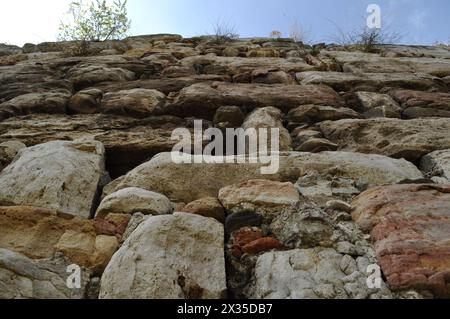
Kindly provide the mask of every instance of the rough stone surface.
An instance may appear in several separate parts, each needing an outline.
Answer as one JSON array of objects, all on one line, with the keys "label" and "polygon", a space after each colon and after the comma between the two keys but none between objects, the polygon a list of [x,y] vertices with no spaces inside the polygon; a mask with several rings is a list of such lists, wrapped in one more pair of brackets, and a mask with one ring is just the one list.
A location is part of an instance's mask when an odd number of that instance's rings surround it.
[{"label": "rough stone surface", "polygon": [[335,173],[332,169],[327,172],[317,173],[309,173],[299,178],[296,185],[301,195],[313,201],[322,207],[325,207],[328,201],[337,199],[340,200],[351,200],[363,190],[365,190],[369,185],[357,177],[344,176],[342,177],[335,176]]},{"label": "rough stone surface", "polygon": [[71,91],[73,87],[72,83],[67,80],[61,79],[62,73],[57,70],[53,70],[47,66],[36,64],[19,64],[12,66],[0,66],[0,103],[8,101],[19,96],[32,93],[63,92]]},{"label": "rough stone surface", "polygon": [[87,218],[91,215],[98,192],[99,183],[104,174],[104,147],[100,142],[89,140],[81,140],[73,142],[55,141],[20,150],[15,160],[0,173],[0,204],[5,205],[29,205],[53,209],[69,214]]},{"label": "rough stone surface", "polygon": [[[292,151],[292,140],[288,130],[284,127],[282,122],[283,116],[282,112],[278,109],[273,107],[266,107],[257,109],[250,114],[245,121],[241,127],[245,130],[254,128],[259,135],[260,133],[260,129],[267,129],[267,148],[272,150],[275,146],[272,145],[272,129],[278,129],[278,147],[279,151]],[[258,141],[261,143],[261,140]]]},{"label": "rough stone surface", "polygon": [[438,151],[428,154],[422,158],[421,164],[421,168],[425,173],[431,177],[434,176],[442,177],[449,181],[450,181],[450,150],[441,150],[443,151]]},{"label": "rough stone surface", "polygon": [[342,105],[343,102],[337,93],[328,87],[324,86],[306,85],[302,86],[296,85],[276,85],[254,84],[235,84],[214,82],[213,84],[196,84],[181,90],[179,94],[175,95],[171,104],[167,106],[168,112],[179,114],[194,116],[212,117],[219,106],[229,105],[244,106],[251,109],[261,107],[274,106],[286,111],[304,104],[331,105],[329,106]]},{"label": "rough stone surface", "polygon": [[400,103],[403,109],[403,117],[407,119],[415,118],[434,117],[443,117],[447,118],[450,117],[450,93],[436,93],[405,90],[396,90],[390,93],[396,101]]},{"label": "rough stone surface", "polygon": [[14,45],[2,44],[4,43],[0,44],[0,56],[4,56],[21,53],[22,51],[23,50],[19,47]]},{"label": "rough stone surface", "polygon": [[329,140],[321,138],[310,138],[308,140],[296,147],[296,151],[302,152],[306,152],[317,153],[325,151],[335,151],[338,149],[338,145],[334,143],[331,143]]},{"label": "rough stone surface", "polygon": [[401,118],[402,109],[399,104],[388,95],[384,94],[368,92],[357,92],[356,95],[361,105],[363,114],[367,118],[383,117],[390,118]]},{"label": "rough stone surface", "polygon": [[122,90],[129,90],[139,88],[156,90],[165,94],[175,93],[185,88],[197,83],[212,83],[216,81],[226,81],[230,79],[224,75],[208,75],[200,74],[202,75],[191,74],[189,75],[184,75],[180,77],[172,77],[152,78],[126,82],[107,82],[96,85],[96,87],[106,92],[116,92]]},{"label": "rough stone surface", "polygon": [[103,97],[103,91],[96,89],[87,89],[79,92],[73,95],[69,103],[68,108],[72,113],[79,114],[91,114],[98,113],[100,108],[100,104]]},{"label": "rough stone surface", "polygon": [[133,188],[128,188],[122,189],[104,198],[96,212],[96,217],[104,217],[110,213],[127,214],[142,213],[152,215],[159,215],[170,214],[172,211],[172,206],[170,200],[163,195],[135,187]]},{"label": "rough stone surface", "polygon": [[[341,263],[349,256],[341,254],[330,248],[316,248],[314,249],[300,249],[283,252],[270,252],[260,256],[256,264],[254,288],[251,297],[259,299],[347,299],[351,298],[358,299],[364,299],[369,297],[377,298],[376,294],[383,295],[376,290],[369,290],[366,283],[367,278],[365,273],[357,270],[348,276],[341,268]],[[382,290],[387,298],[391,295],[384,285]]]},{"label": "rough stone surface", "polygon": [[450,228],[449,218],[450,214],[450,185],[395,185],[394,186],[374,188],[360,195],[353,203],[354,208],[352,215],[357,224],[365,231],[371,234],[378,260],[391,288],[397,290],[415,289],[428,291],[437,297],[446,298],[450,296],[449,284],[450,262],[450,252],[448,247]]},{"label": "rough stone surface", "polygon": [[174,215],[150,217],[138,227],[114,256],[102,277],[100,299],[131,298],[145,299],[150,298],[200,299],[221,298],[226,296],[225,264],[223,249],[224,236],[223,227],[220,223],[214,220],[191,214],[175,213]]},{"label": "rough stone surface", "polygon": [[12,162],[16,155],[21,149],[26,148],[26,145],[19,141],[13,140],[11,140],[6,142],[0,143],[0,171]]},{"label": "rough stone surface", "polygon": [[57,113],[62,114],[66,113],[67,105],[71,95],[67,92],[63,92],[59,93],[32,93],[21,95],[1,104],[0,105],[0,118],[5,118],[17,115],[24,115],[32,113]]},{"label": "rough stone surface", "polygon": [[135,79],[135,75],[132,71],[126,70],[119,68],[115,68],[109,67],[105,65],[91,65],[85,64],[74,67],[70,70],[68,74],[68,78],[76,87],[80,88],[84,88],[96,83],[105,82],[121,82],[130,81]]},{"label": "rough stone surface", "polygon": [[162,93],[156,90],[140,89],[133,89],[131,90],[114,92],[105,94],[102,101],[100,111],[106,114],[129,115],[135,117],[147,117],[156,114],[161,113],[165,103],[166,96]]},{"label": "rough stone surface", "polygon": [[259,57],[255,58],[251,57],[246,58],[230,57],[219,57],[211,55],[203,56],[190,57],[183,59],[180,63],[184,66],[188,66],[200,68],[201,72],[204,73],[218,74],[225,73],[232,75],[252,71],[256,69],[275,69],[287,72],[301,72],[315,69],[314,67],[308,64],[303,60],[299,58],[286,59],[280,58],[269,58]]},{"label": "rough stone surface", "polygon": [[329,120],[334,121],[344,119],[355,119],[362,118],[362,116],[356,112],[351,109],[345,108],[336,108],[327,106],[309,105],[303,105],[294,109],[289,112],[288,117],[291,122],[302,123],[315,124],[315,123]]},{"label": "rough stone surface", "polygon": [[100,271],[104,269],[118,247],[118,241],[116,237],[103,235],[96,229],[94,222],[75,217],[59,214],[56,211],[32,207],[15,206],[13,207],[0,207],[0,247],[20,253],[32,259],[40,259],[53,258],[56,253],[61,253],[71,262],[96,271]]},{"label": "rough stone surface", "polygon": [[367,91],[375,92],[385,87],[388,88],[400,88],[418,90],[427,90],[432,88],[445,89],[433,76],[422,74],[419,75],[411,73],[366,73],[358,74],[354,73],[326,72],[310,71],[308,72],[297,73],[297,78],[302,85],[327,85],[338,91]]},{"label": "rough stone surface", "polygon": [[408,121],[395,119],[371,119],[369,120],[344,120],[333,122],[325,122],[320,124],[320,128],[327,139],[339,145],[339,150],[375,154],[380,154],[396,158],[405,158],[409,160],[419,160],[422,156],[434,151],[446,149],[450,148],[450,135],[447,133],[450,129],[450,119],[417,119]]},{"label": "rough stone surface", "polygon": [[[0,44],[0,207],[0,238],[0,298],[212,298],[404,298],[411,299],[449,297],[448,208],[450,129],[450,53],[448,46],[374,45],[370,54],[360,45],[308,44],[281,36],[224,40],[215,36],[184,37],[174,34],[159,34],[88,43],[86,54],[80,54],[80,42],[73,41],[26,44],[22,47]],[[280,148],[271,158],[255,157],[266,150],[255,143],[239,147],[223,142],[229,163],[221,164],[223,157],[200,157],[198,148],[186,149],[196,143],[212,147],[208,134],[214,127],[225,135],[228,129],[280,129]],[[180,141],[173,136],[175,128],[191,132],[191,139],[183,140],[184,152],[197,154],[189,163],[177,164],[169,154]],[[64,285],[69,263],[82,265],[82,289],[68,291]],[[378,265],[382,267],[381,289],[369,289],[365,281]],[[219,131],[215,130],[214,155],[220,155]],[[201,119],[204,137],[197,129]],[[112,261],[111,256],[123,245]]]},{"label": "rough stone surface", "polygon": [[75,140],[88,135],[103,143],[106,149],[106,164],[108,171],[114,178],[126,173],[160,152],[171,151],[177,141],[170,139],[173,129],[180,127],[189,127],[187,122],[179,118],[173,117],[151,118],[141,120],[127,117],[108,115],[95,114],[93,115],[76,115],[72,116],[58,115],[37,115],[25,117],[15,117],[0,123],[0,141],[18,140],[29,146],[57,140]]},{"label": "rough stone surface", "polygon": [[334,58],[337,62],[342,63],[344,72],[359,73],[386,73],[390,74],[401,73],[424,73],[439,77],[444,77],[449,75],[450,71],[450,63],[447,59],[423,57],[419,58],[413,57],[383,57],[377,54],[357,52],[333,51],[322,52],[322,54]]},{"label": "rough stone surface", "polygon": [[83,299],[88,280],[84,274],[81,279],[82,288],[78,289],[69,289],[66,284],[66,269],[67,265],[63,262],[34,261],[21,254],[8,250],[0,248],[0,287],[1,285],[0,296],[1,299]]},{"label": "rough stone surface", "polygon": [[254,179],[265,179],[284,182],[296,182],[298,178],[310,172],[321,172],[328,171],[337,176],[351,178],[370,185],[379,185],[396,183],[406,180],[415,180],[424,178],[422,173],[412,164],[404,160],[396,160],[382,156],[340,152],[324,152],[319,154],[301,153],[290,153],[280,154],[280,168],[278,173],[269,175],[261,174],[261,166],[267,166],[260,164],[252,164],[247,160],[246,164],[174,164],[170,153],[159,154],[150,161],[138,167],[127,174],[113,181],[104,188],[104,197],[118,190],[129,187],[137,187],[163,194],[173,201],[188,202],[205,197],[218,196],[219,190],[224,187]]},{"label": "rough stone surface", "polygon": [[183,207],[181,211],[184,212],[199,215],[204,217],[208,217],[213,218],[222,223],[225,223],[225,209],[217,198],[213,197],[207,197],[192,202]]},{"label": "rough stone surface", "polygon": [[266,214],[270,215],[276,213],[280,210],[295,204],[300,200],[300,196],[297,190],[292,183],[283,183],[265,180],[252,180],[224,188],[219,191],[219,199],[228,212],[233,213],[250,210],[264,215]]},{"label": "rough stone surface", "polygon": [[308,202],[303,200],[290,207],[286,207],[275,217],[269,228],[272,233],[287,247],[292,248],[307,248],[317,246],[331,246],[332,241],[331,238],[333,234],[333,227],[328,218],[325,212],[312,202]]}]

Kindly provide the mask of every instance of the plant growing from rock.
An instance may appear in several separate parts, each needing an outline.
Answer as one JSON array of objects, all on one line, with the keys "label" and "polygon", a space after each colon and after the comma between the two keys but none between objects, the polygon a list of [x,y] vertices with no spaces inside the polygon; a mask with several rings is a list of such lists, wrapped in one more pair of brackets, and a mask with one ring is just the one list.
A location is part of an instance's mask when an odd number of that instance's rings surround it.
[{"label": "plant growing from rock", "polygon": [[224,44],[230,42],[239,38],[239,34],[237,33],[236,28],[235,26],[229,23],[220,20],[218,21],[217,21],[213,28],[214,36],[214,40],[212,41],[216,44]]},{"label": "plant growing from rock", "polygon": [[127,0],[116,0],[110,3],[105,0],[96,0],[87,5],[83,0],[77,0],[70,3],[67,21],[61,21],[58,38],[62,41],[77,41],[77,45],[74,48],[74,54],[85,55],[89,53],[89,42],[97,42],[111,40],[117,40],[124,37],[130,28],[131,22],[128,18],[127,13]]},{"label": "plant growing from rock", "polygon": [[391,33],[389,32],[385,32],[381,29],[370,29],[366,28],[355,35],[355,44],[359,46],[363,51],[368,52],[372,52],[376,51],[376,46],[384,44],[395,44],[400,40],[401,36],[395,32]]},{"label": "plant growing from rock", "polygon": [[345,30],[334,23],[337,32],[332,37],[332,41],[339,45],[346,46],[352,46],[359,50],[366,52],[377,52],[377,45],[392,44],[396,44],[401,40],[402,36],[401,34],[392,29],[391,25],[387,25],[381,28],[370,28],[366,27],[354,28],[350,30]]},{"label": "plant growing from rock", "polygon": [[296,20],[295,20],[290,27],[290,38],[296,42],[308,43],[310,41],[310,37],[311,31],[309,27],[303,25]]}]

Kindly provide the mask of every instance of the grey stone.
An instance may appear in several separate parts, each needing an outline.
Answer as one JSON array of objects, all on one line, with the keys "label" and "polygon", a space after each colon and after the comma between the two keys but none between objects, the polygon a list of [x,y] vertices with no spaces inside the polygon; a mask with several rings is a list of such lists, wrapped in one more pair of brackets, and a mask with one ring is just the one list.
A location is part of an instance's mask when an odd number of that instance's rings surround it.
[{"label": "grey stone", "polygon": [[105,216],[110,213],[128,214],[141,213],[149,215],[160,215],[169,214],[173,211],[171,203],[169,199],[163,195],[138,188],[133,187],[122,189],[104,198],[96,212],[96,217],[100,218]]},{"label": "grey stone", "polygon": [[213,219],[185,213],[177,213],[173,215],[157,216],[149,218],[137,228],[113,257],[102,276],[100,298],[105,299],[129,298],[138,299],[217,299],[225,297],[226,289],[224,250],[224,236],[223,225]]},{"label": "grey stone", "polygon": [[26,205],[52,209],[65,213],[86,218],[91,216],[101,179],[105,173],[104,162],[104,148],[101,142],[88,139],[73,141],[55,141],[20,150],[15,160],[0,173],[0,204],[5,205]]}]

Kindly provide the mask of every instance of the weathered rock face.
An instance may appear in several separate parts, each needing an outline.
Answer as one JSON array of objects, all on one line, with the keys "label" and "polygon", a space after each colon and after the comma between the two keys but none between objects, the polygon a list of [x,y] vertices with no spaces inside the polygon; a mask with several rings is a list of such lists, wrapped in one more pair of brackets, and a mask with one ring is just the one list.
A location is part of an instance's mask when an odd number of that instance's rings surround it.
[{"label": "weathered rock face", "polygon": [[105,65],[80,65],[70,70],[68,74],[68,79],[78,88],[84,88],[97,83],[110,81],[113,82],[121,82],[130,81],[135,79],[135,75],[133,72],[119,68],[112,68]]},{"label": "weathered rock face", "polygon": [[98,89],[87,89],[79,92],[72,96],[68,106],[69,111],[76,114],[93,114],[99,112],[100,104],[103,97],[103,92]]},{"label": "weathered rock face", "polygon": [[125,82],[105,82],[95,86],[105,92],[114,92],[122,90],[129,90],[138,88],[145,89],[156,90],[167,95],[173,92],[177,92],[196,83],[212,83],[216,81],[228,81],[231,79],[227,76],[221,75],[197,75],[184,75],[180,77],[172,77],[154,78]]},{"label": "weathered rock face", "polygon": [[407,120],[387,119],[371,119],[369,120],[344,120],[333,122],[325,122],[320,124],[320,128],[327,139],[339,145],[339,150],[349,151],[373,154],[381,154],[395,158],[404,158],[415,161],[420,159],[423,155],[438,150],[446,149],[450,148],[450,135],[447,133],[450,129],[450,119],[420,119],[405,121]]},{"label": "weathered rock face", "polygon": [[332,245],[333,227],[331,220],[326,212],[312,202],[307,201],[304,197],[290,206],[281,207],[278,213],[269,225],[270,231],[282,242],[284,246],[292,249],[297,248],[308,248],[318,246],[330,247]]},{"label": "weathered rock face", "polygon": [[221,106],[228,105],[244,106],[250,110],[259,107],[274,106],[286,111],[303,104],[311,104],[337,106],[342,104],[343,102],[337,93],[328,87],[324,86],[306,85],[302,86],[296,85],[275,85],[253,84],[235,84],[214,82],[216,83],[210,85],[204,84],[196,84],[181,90],[179,94],[173,97],[173,102],[167,106],[168,112],[172,112],[176,114],[205,117],[212,117],[217,109]]},{"label": "weathered rock face", "polygon": [[386,57],[382,57],[377,54],[364,53],[358,52],[332,51],[321,52],[326,56],[334,58],[338,63],[342,64],[344,72],[357,73],[412,73],[424,73],[439,77],[444,77],[450,75],[450,63],[448,59],[424,58]]},{"label": "weathered rock face", "polygon": [[219,191],[219,200],[229,213],[236,213],[249,210],[257,212],[263,215],[267,214],[270,215],[276,214],[278,211],[295,204],[300,200],[299,193],[292,183],[284,183],[265,180],[252,180],[224,188]]},{"label": "weathered rock face", "polygon": [[9,55],[22,53],[22,49],[20,47],[13,45],[2,44],[4,43],[0,44],[0,56],[5,56]]},{"label": "weathered rock face", "polygon": [[261,173],[261,167],[268,166],[262,163],[252,164],[248,158],[244,164],[233,163],[221,164],[211,164],[213,158],[207,158],[209,164],[175,164],[172,160],[171,153],[162,153],[125,175],[107,185],[104,189],[104,197],[118,190],[129,187],[137,187],[167,195],[172,201],[188,202],[205,197],[212,196],[216,197],[221,188],[253,179],[265,179],[284,182],[296,182],[300,177],[310,173],[327,171],[335,175],[355,179],[366,185],[379,185],[397,183],[406,180],[416,180],[424,178],[421,172],[412,164],[404,160],[395,160],[382,156],[340,152],[324,152],[319,154],[303,153],[294,153],[281,153],[279,157],[280,167],[278,173],[267,175]]},{"label": "weathered rock face", "polygon": [[346,201],[350,200],[368,187],[370,186],[358,177],[344,176],[339,177],[335,175],[335,171],[331,170],[320,173],[315,172],[309,173],[299,178],[296,185],[301,195],[313,201],[322,207],[325,207],[328,201],[337,199]]},{"label": "weathered rock face", "polygon": [[296,151],[303,152],[308,152],[317,153],[325,151],[336,151],[338,147],[338,145],[331,142],[325,139],[321,138],[311,138],[306,141],[296,148]]},{"label": "weathered rock face", "polygon": [[0,171],[5,167],[11,163],[16,155],[21,149],[26,148],[26,145],[19,141],[11,140],[6,142],[0,143]]},{"label": "weathered rock face", "polygon": [[96,271],[102,271],[105,267],[118,247],[119,243],[117,237],[104,235],[96,229],[94,222],[59,214],[53,210],[22,206],[15,206],[11,207],[0,207],[0,247],[17,252],[33,259],[52,259],[56,253],[61,253],[71,262]]},{"label": "weathered rock face", "polygon": [[302,85],[326,85],[331,87],[337,91],[366,91],[375,92],[383,88],[400,88],[418,90],[426,90],[434,88],[445,89],[445,88],[437,79],[432,76],[426,75],[418,75],[411,73],[364,73],[360,74],[356,73],[326,72],[309,71],[305,72],[297,73],[297,78]]},{"label": "weathered rock face", "polygon": [[393,186],[374,188],[362,194],[353,202],[354,210],[352,215],[357,224],[364,230],[371,234],[379,262],[391,288],[398,290],[414,289],[430,291],[437,297],[446,298],[450,296],[449,283],[450,261],[450,251],[448,247],[450,228],[450,187],[446,185],[397,185]]},{"label": "weathered rock face", "polygon": [[147,117],[155,114],[162,113],[166,98],[164,94],[156,90],[138,89],[132,89],[132,90],[113,92],[115,93],[107,93],[103,98],[100,110],[103,113],[108,114],[129,115],[135,117]]},{"label": "weathered rock face", "polygon": [[348,108],[336,108],[327,106],[309,105],[303,105],[294,109],[289,112],[288,117],[291,122],[298,123],[303,123],[314,124],[319,122],[328,121],[328,120],[333,121],[344,119],[354,119],[363,118],[360,114]]},{"label": "weathered rock face", "polygon": [[315,67],[306,63],[302,58],[292,58],[288,59],[278,58],[269,58],[259,57],[255,58],[251,57],[246,58],[232,57],[220,57],[212,55],[207,55],[205,56],[198,56],[185,58],[179,62],[182,65],[196,68],[200,73],[219,74],[225,73],[231,75],[236,75],[254,71],[258,69],[273,69],[288,72],[300,72],[314,70]]},{"label": "weathered rock face", "polygon": [[257,109],[250,114],[246,119],[242,126],[243,130],[252,129],[256,129],[257,134],[260,134],[260,129],[266,129],[267,135],[266,145],[268,150],[273,149],[275,146],[271,144],[272,138],[272,129],[278,129],[278,151],[292,151],[292,140],[288,130],[284,127],[282,122],[283,116],[282,112],[278,109],[273,107],[266,107]]},{"label": "weathered rock face", "polygon": [[213,218],[222,223],[226,222],[225,221],[225,210],[221,203],[217,198],[213,197],[207,197],[195,201],[190,203],[183,207],[181,211],[184,212],[199,215],[204,217],[208,217]]},{"label": "weathered rock face", "polygon": [[39,115],[12,118],[0,123],[0,141],[18,140],[30,146],[57,140],[75,140],[88,135],[103,143],[106,149],[106,165],[111,176],[115,177],[125,174],[130,170],[139,165],[160,152],[170,151],[177,142],[170,139],[173,130],[178,127],[189,127],[188,123],[180,118],[172,117],[152,118],[140,120],[132,118],[109,115],[78,115],[74,116],[58,115]]},{"label": "weathered rock face", "polygon": [[450,150],[441,150],[443,151],[438,151],[428,154],[422,158],[421,165],[421,169],[429,175],[429,176],[434,177],[443,178],[443,180],[439,180],[443,183],[447,183],[447,181],[450,181]]},{"label": "weathered rock face", "polygon": [[24,115],[32,113],[47,113],[51,114],[54,113],[65,114],[67,106],[70,96],[69,92],[59,93],[32,93],[21,95],[1,104],[0,105],[0,117],[5,118],[17,115]]},{"label": "weathered rock face", "polygon": [[61,80],[61,72],[53,70],[46,66],[30,64],[20,64],[18,65],[0,67],[0,102],[4,102],[24,94],[33,93],[41,93],[65,90],[72,91],[72,83],[67,80]]},{"label": "weathered rock face", "polygon": [[[351,299],[379,298],[384,294],[387,298],[391,297],[389,290],[384,286],[380,293],[377,289],[372,290],[367,287],[367,278],[364,266],[364,258],[355,261],[351,256],[343,255],[332,249],[316,248],[318,249],[301,249],[284,252],[272,252],[262,255],[256,263],[254,288],[251,297],[259,299]],[[351,262],[354,271],[350,273],[345,267]]]},{"label": "weathered rock face", "polygon": [[166,298],[185,299],[207,299],[222,298],[226,296],[225,265],[223,247],[224,238],[223,225],[213,219],[185,213],[175,213],[174,215],[151,217],[138,227],[114,256],[102,277],[100,298],[107,299],[124,298],[153,299]]},{"label": "weathered rock face", "polygon": [[104,198],[97,210],[96,217],[104,217],[110,213],[124,214],[143,213],[143,214],[158,215],[170,214],[172,211],[172,206],[170,200],[163,195],[138,188],[125,188]]},{"label": "weathered rock face", "polygon": [[389,54],[400,57],[416,57],[439,58],[446,58],[450,57],[450,54],[448,50],[442,47],[438,46],[419,46],[397,45],[385,45],[384,50]]},{"label": "weathered rock face", "polygon": [[361,105],[363,114],[367,118],[385,117],[388,118],[401,118],[402,109],[389,95],[369,92],[357,92],[356,95]]},{"label": "weathered rock face", "polygon": [[68,289],[66,282],[65,273],[68,265],[61,263],[48,262],[44,260],[40,261],[34,261],[18,253],[0,248],[0,287],[1,285],[0,296],[1,299],[83,299],[88,279],[85,275],[81,279],[82,289]]},{"label": "weathered rock face", "polygon": [[20,53],[18,54],[4,56],[0,56],[0,66],[5,66],[16,65],[16,64],[26,60],[29,58],[25,55]]},{"label": "weathered rock face", "polygon": [[416,91],[406,90],[396,90],[390,93],[396,101],[400,103],[403,109],[403,117],[407,119],[414,118],[439,117],[450,117],[450,93],[433,93]]},{"label": "weathered rock face", "polygon": [[100,181],[104,175],[104,146],[98,141],[80,140],[73,142],[56,141],[20,150],[15,160],[0,173],[0,204],[5,205],[28,205],[54,209],[65,213],[87,218],[91,215],[98,191]]},{"label": "weathered rock face", "polygon": [[[448,217],[450,126],[450,51],[444,46],[378,45],[372,53],[358,52],[358,46],[308,45],[290,39],[256,38],[220,41],[214,36],[184,39],[179,35],[163,34],[89,43],[87,55],[80,56],[76,41],[27,44],[22,48],[0,44],[0,207],[0,246],[0,298],[224,298],[394,298],[449,297]],[[221,157],[207,156],[197,163],[176,164],[170,153],[180,141],[171,137],[175,129],[186,128],[191,134],[191,141],[209,145],[209,138],[198,133],[196,120],[202,120],[203,131],[214,127],[227,134],[227,129],[280,129],[279,152],[268,158],[243,155],[266,150],[261,144],[241,147],[215,141],[226,147],[230,162],[222,165]],[[82,289],[69,290],[65,284],[68,264],[82,265]],[[369,266],[376,271],[379,264],[382,269],[380,289],[368,289]],[[198,149],[184,150],[198,154]]]},{"label": "weathered rock face", "polygon": [[[271,220],[263,219],[258,214],[245,212],[230,215],[227,219],[227,232],[231,232],[230,239],[227,245],[228,267],[228,284],[231,296],[245,298],[393,298],[392,294],[380,278],[376,290],[368,286],[368,276],[373,272],[369,269],[378,268],[373,251],[365,236],[351,220],[349,205],[343,202],[328,203],[325,211],[307,199],[302,198],[296,204],[283,209]],[[294,266],[297,253],[304,252],[300,260],[310,260],[303,267]],[[261,266],[262,260],[268,263],[262,270]],[[233,217],[233,229],[229,226]],[[279,260],[278,255],[283,261]]]},{"label": "weathered rock face", "polygon": [[175,42],[183,40],[182,36],[175,34],[155,34],[153,35],[145,35],[135,36],[129,37],[124,40],[129,47],[135,48],[144,47],[148,47],[154,44],[161,41],[165,43]]}]

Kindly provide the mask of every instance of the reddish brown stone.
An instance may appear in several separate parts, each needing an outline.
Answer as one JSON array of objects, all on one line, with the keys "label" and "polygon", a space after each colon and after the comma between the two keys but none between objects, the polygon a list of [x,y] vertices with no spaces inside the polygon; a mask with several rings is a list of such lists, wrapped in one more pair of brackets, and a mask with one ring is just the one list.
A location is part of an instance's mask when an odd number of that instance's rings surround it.
[{"label": "reddish brown stone", "polygon": [[96,219],[95,221],[94,219],[94,224],[96,232],[103,235],[110,235],[114,236],[115,235],[116,227],[113,223],[108,221],[104,219]]},{"label": "reddish brown stone", "polygon": [[225,211],[223,207],[217,198],[213,197],[206,197],[208,198],[203,198],[190,203],[183,207],[180,211],[188,213],[195,214],[206,217],[214,218],[223,224],[225,221]]},{"label": "reddish brown stone", "polygon": [[240,258],[244,253],[242,249],[242,247],[254,241],[263,237],[262,232],[260,229],[252,228],[248,227],[244,227],[239,230],[234,236],[233,243],[230,250],[232,255],[237,258]]},{"label": "reddish brown stone", "polygon": [[246,245],[254,241],[263,237],[262,232],[260,229],[254,229],[247,227],[240,229],[235,236],[234,243],[234,244],[239,246],[241,247]]},{"label": "reddish brown stone", "polygon": [[235,258],[239,258],[242,257],[243,253],[241,247],[237,246],[238,245],[233,245],[230,250],[231,255],[235,257]]},{"label": "reddish brown stone", "polygon": [[[126,230],[131,216],[126,216],[129,218],[110,218],[109,214],[106,219],[98,218],[94,220],[94,225],[97,235],[105,235],[116,236],[119,240]],[[123,215],[124,217],[127,215]]]},{"label": "reddish brown stone", "polygon": [[450,296],[450,185],[396,185],[384,187],[377,187],[365,192],[355,199],[353,204],[355,208],[352,214],[354,219],[362,229],[371,234],[379,263],[392,289],[397,290],[411,289],[426,290],[431,292],[437,297],[446,298]]},{"label": "reddish brown stone", "polygon": [[231,253],[236,257],[240,257],[244,254],[256,254],[273,249],[281,248],[282,244],[275,238],[271,237],[263,237],[262,230],[255,228],[246,227],[241,229],[235,234],[233,242],[231,249]]},{"label": "reddish brown stone", "polygon": [[116,230],[117,235],[118,235],[122,236],[125,232],[128,226],[129,220],[128,221],[124,221],[118,224],[117,223]]},{"label": "reddish brown stone", "polygon": [[283,246],[278,239],[271,237],[263,237],[262,231],[259,229],[246,227],[241,229],[235,234],[233,242],[230,251],[233,256],[237,258],[241,257],[245,254],[255,255],[273,249],[279,249]]},{"label": "reddish brown stone", "polygon": [[274,249],[278,249],[282,248],[282,244],[275,238],[271,237],[264,237],[251,242],[243,247],[242,246],[242,250],[244,253],[251,254],[256,254]]}]

